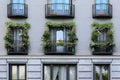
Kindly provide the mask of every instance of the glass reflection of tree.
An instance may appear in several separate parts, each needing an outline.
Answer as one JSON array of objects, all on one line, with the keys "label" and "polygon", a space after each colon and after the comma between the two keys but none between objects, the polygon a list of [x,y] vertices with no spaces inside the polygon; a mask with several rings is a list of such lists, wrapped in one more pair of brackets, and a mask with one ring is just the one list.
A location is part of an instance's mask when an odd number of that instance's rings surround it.
[{"label": "glass reflection of tree", "polygon": [[103,80],[108,80],[108,66],[103,66],[102,69],[102,76]]},{"label": "glass reflection of tree", "polygon": [[60,30],[55,33],[57,33],[56,37],[56,41],[58,46],[62,46],[63,44],[63,32],[64,31]]}]

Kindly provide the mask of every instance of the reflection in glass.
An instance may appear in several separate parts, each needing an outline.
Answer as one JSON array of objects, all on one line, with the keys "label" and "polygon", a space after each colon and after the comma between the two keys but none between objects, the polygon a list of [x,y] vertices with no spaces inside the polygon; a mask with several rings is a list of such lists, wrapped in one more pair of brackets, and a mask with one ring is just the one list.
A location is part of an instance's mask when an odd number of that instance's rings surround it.
[{"label": "reflection in glass", "polygon": [[107,65],[99,65],[95,66],[95,80],[109,80],[109,66]]},{"label": "reflection in glass", "polygon": [[96,8],[96,13],[99,15],[107,15],[108,13],[108,0],[96,0],[96,5],[97,3]]},{"label": "reflection in glass", "polygon": [[69,80],[76,80],[76,68],[74,66],[70,66],[69,69]]},{"label": "reflection in glass", "polygon": [[98,66],[95,67],[96,71],[96,80],[100,80],[100,67]]},{"label": "reflection in glass", "polygon": [[102,69],[102,80],[108,80],[108,67],[107,66],[103,66]]},{"label": "reflection in glass", "polygon": [[56,35],[56,39],[57,41],[55,42],[60,43],[62,43],[64,39],[63,38],[63,31],[61,30],[56,32],[57,34]]},{"label": "reflection in glass", "polygon": [[56,36],[57,48],[57,52],[64,52],[63,41],[64,40],[63,37],[63,32],[64,31],[60,30],[56,32]]},{"label": "reflection in glass", "polygon": [[44,80],[51,80],[50,77],[50,66],[44,66]]},{"label": "reflection in glass", "polygon": [[12,66],[12,79],[17,79],[17,66]]},{"label": "reflection in glass", "polygon": [[20,66],[19,69],[19,78],[21,79],[25,79],[25,66]]},{"label": "reflection in glass", "polygon": [[98,41],[101,42],[106,42],[107,40],[107,36],[106,31],[103,31],[98,38]]}]

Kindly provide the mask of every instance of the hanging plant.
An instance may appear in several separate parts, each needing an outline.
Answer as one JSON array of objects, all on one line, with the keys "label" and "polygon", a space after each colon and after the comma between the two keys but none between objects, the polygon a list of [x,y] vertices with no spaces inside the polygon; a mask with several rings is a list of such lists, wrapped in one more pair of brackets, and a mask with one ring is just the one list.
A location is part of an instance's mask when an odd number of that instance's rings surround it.
[{"label": "hanging plant", "polygon": [[[92,33],[90,46],[93,51],[96,49],[94,48],[98,46],[103,47],[108,47],[106,46],[113,48],[113,46],[115,46],[113,38],[113,24],[110,22],[102,24],[100,24],[96,22],[95,21],[92,25],[93,29],[93,32]],[[106,31],[106,37],[107,41],[101,43],[98,41],[98,37],[102,34],[103,31]]]},{"label": "hanging plant", "polygon": [[12,44],[13,40],[13,36],[12,31],[14,29],[19,29],[20,31],[19,36],[23,37],[22,38],[22,43],[16,46],[19,47],[20,47],[24,50],[28,49],[29,44],[30,44],[29,40],[28,31],[30,28],[30,24],[26,22],[22,24],[23,23],[17,23],[9,22],[4,23],[6,24],[7,28],[7,32],[4,38],[5,42],[5,46],[8,50],[8,48],[12,48],[17,47],[13,45],[15,44]]},{"label": "hanging plant", "polygon": [[43,45],[44,47],[49,46],[53,45],[52,44],[50,37],[49,27],[50,28],[66,28],[72,30],[68,32],[69,41],[65,43],[63,42],[62,42],[59,44],[57,45],[63,45],[74,46],[76,43],[78,39],[75,33],[75,23],[73,22],[62,23],[60,24],[50,22],[46,22],[46,29],[44,33],[43,34],[42,39]]}]

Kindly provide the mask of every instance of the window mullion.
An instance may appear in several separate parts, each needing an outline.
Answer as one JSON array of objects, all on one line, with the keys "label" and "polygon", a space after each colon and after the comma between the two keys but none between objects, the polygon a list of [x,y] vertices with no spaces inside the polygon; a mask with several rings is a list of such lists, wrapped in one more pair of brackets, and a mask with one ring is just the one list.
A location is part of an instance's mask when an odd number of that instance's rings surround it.
[{"label": "window mullion", "polygon": [[17,64],[17,79],[19,80],[19,66]]},{"label": "window mullion", "polygon": [[102,80],[102,66],[100,66],[100,80]]}]

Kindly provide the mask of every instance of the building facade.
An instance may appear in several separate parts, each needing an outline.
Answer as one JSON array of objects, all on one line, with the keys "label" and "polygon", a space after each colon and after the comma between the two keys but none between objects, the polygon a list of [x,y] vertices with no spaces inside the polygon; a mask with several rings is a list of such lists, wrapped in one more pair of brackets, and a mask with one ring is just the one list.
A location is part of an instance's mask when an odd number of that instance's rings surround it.
[{"label": "building facade", "polygon": [[0,25],[1,23],[0,32],[0,80],[120,80],[120,48],[120,43],[119,36],[120,38],[119,25],[120,25],[119,21],[120,17],[119,13],[120,9],[119,4],[120,0],[61,0],[5,0],[0,2],[0,20],[1,18]]}]

